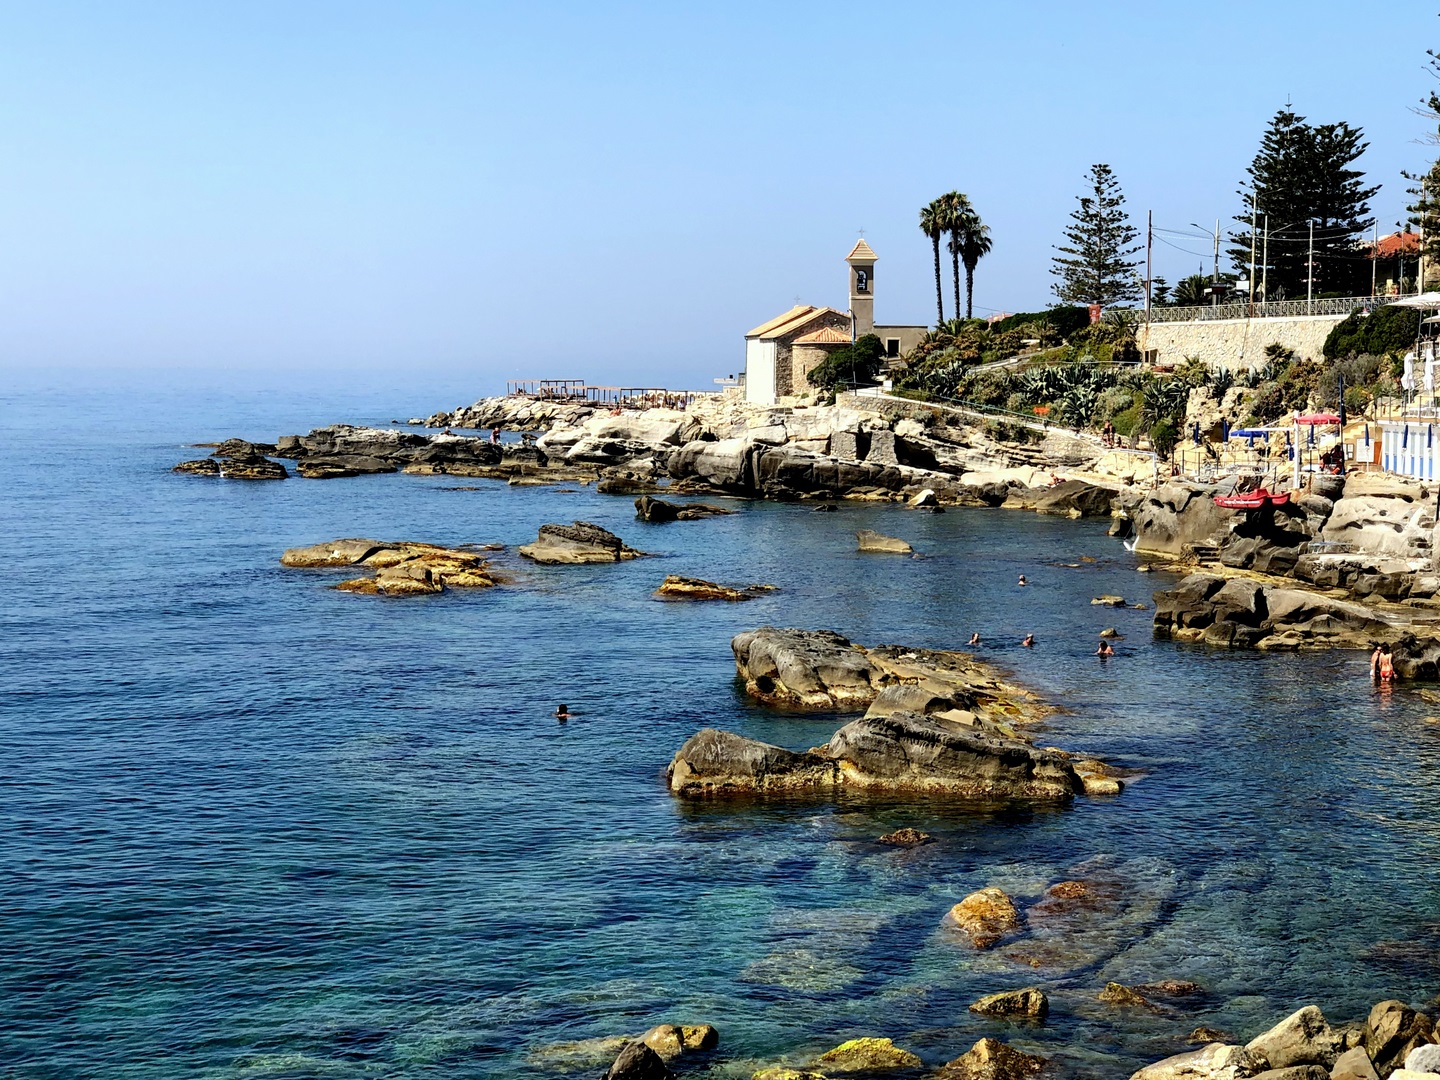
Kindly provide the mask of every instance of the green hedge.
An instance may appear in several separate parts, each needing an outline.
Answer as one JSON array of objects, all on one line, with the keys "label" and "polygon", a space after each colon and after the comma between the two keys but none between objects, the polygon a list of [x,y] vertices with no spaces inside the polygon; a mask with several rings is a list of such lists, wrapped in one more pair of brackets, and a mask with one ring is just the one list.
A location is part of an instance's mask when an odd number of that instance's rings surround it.
[{"label": "green hedge", "polygon": [[1367,316],[1357,312],[1352,314],[1334,328],[1324,341],[1323,354],[1326,359],[1340,359],[1365,354],[1380,355],[1397,352],[1403,353],[1414,347],[1421,317],[1421,310],[1387,305],[1376,309]]},{"label": "green hedge", "polygon": [[998,334],[1032,323],[1048,322],[1057,332],[1062,339],[1067,339],[1074,333],[1090,323],[1088,306],[1058,306],[1044,311],[1014,314],[992,324],[990,328],[992,334]]}]

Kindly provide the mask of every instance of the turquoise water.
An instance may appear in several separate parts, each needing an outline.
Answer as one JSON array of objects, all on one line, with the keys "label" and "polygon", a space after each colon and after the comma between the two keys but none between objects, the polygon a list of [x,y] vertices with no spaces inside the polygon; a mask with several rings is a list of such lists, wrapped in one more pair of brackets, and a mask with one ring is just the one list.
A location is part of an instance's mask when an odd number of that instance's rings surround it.
[{"label": "turquoise water", "polygon": [[[1143,574],[1101,524],[978,510],[933,515],[859,504],[822,516],[802,506],[734,502],[733,517],[652,527],[635,521],[629,499],[471,480],[400,476],[250,485],[169,474],[188,441],[237,435],[266,439],[332,420],[381,421],[456,403],[390,400],[358,392],[308,395],[10,393],[1,400],[0,489],[10,572],[0,625],[0,1075],[33,1077],[537,1077],[560,1070],[536,1048],[673,1021],[710,1021],[721,1030],[720,1076],[863,1034],[888,1035],[938,1064],[990,1033],[1063,1060],[1072,1077],[1123,1076],[1203,1023],[1247,1036],[1307,1001],[1344,1020],[1386,995],[1424,1003],[1439,989],[1440,729],[1416,687],[1373,695],[1362,655],[1262,656],[1151,641],[1148,613],[1091,607],[1101,592],[1145,600],[1167,577]],[[1042,741],[1103,754],[1146,774],[1120,797],[1040,812],[982,811],[919,799],[683,805],[668,796],[661,773],[676,748],[700,726],[720,726],[797,748],[822,742],[841,720],[753,708],[736,688],[729,637],[761,624],[835,628],[860,642],[955,647],[979,629],[991,658],[1062,706]],[[657,557],[609,567],[538,568],[502,554],[505,588],[398,602],[338,594],[325,574],[281,569],[283,548],[343,536],[520,544],[546,521],[597,521]],[[939,929],[949,905],[991,883],[1030,903],[1051,883],[1079,875],[1110,882],[1123,901],[1091,922],[977,955]],[[1110,1010],[1092,1000],[1103,983],[1166,979],[1198,981],[1206,993],[1166,1016]],[[1017,1029],[966,1014],[977,995],[1030,983],[1052,994],[1050,1022]],[[661,604],[649,595],[667,572],[781,589],[739,605]],[[867,526],[910,539],[924,558],[858,557],[852,533]],[[908,823],[938,839],[910,852],[876,845],[878,834]],[[1112,662],[1090,655],[1104,625],[1127,635]],[[563,727],[549,717],[560,700],[582,715]]]}]

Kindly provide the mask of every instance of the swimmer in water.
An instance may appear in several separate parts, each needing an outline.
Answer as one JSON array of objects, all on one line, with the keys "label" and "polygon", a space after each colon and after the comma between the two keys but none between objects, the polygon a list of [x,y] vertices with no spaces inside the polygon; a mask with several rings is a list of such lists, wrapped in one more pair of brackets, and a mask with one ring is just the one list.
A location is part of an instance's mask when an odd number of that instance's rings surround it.
[{"label": "swimmer in water", "polygon": [[1033,633],[1027,633],[1021,643],[1022,647],[1033,647],[1035,642]]},{"label": "swimmer in water", "polygon": [[1024,574],[1020,574],[1017,582],[1018,586],[1023,587],[1027,585],[1027,581]]},{"label": "swimmer in water", "polygon": [[980,644],[980,636],[978,632],[974,632],[969,640],[967,644],[973,646]]},{"label": "swimmer in water", "polygon": [[569,713],[567,704],[561,704],[557,706],[554,716],[559,721],[567,721],[573,714]]},{"label": "swimmer in water", "polygon": [[1101,639],[1095,655],[1102,658],[1114,657],[1115,653],[1113,648],[1107,640]]}]

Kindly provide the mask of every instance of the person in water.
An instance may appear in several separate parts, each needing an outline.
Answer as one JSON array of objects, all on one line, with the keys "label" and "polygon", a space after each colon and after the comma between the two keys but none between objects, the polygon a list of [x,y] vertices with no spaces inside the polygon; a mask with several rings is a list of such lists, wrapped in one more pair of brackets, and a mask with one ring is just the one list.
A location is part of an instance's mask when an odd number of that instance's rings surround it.
[{"label": "person in water", "polygon": [[573,714],[569,713],[567,704],[558,704],[554,715],[557,720],[562,721],[568,720]]},{"label": "person in water", "polygon": [[1020,574],[1018,579],[1017,586],[1023,587],[1027,585],[1026,575]]},{"label": "person in water", "polygon": [[1102,638],[1096,651],[1095,655],[1104,658],[1112,657],[1115,655],[1114,650],[1109,641]]},{"label": "person in water", "polygon": [[974,632],[969,640],[967,644],[971,646],[979,645],[981,640],[978,632]]},{"label": "person in water", "polygon": [[1035,642],[1033,633],[1027,633],[1021,643],[1022,647],[1033,647]]},{"label": "person in water", "polygon": [[1380,647],[1378,661],[1375,666],[1375,678],[1381,683],[1389,683],[1395,681],[1396,675],[1393,660],[1393,652],[1387,644]]}]

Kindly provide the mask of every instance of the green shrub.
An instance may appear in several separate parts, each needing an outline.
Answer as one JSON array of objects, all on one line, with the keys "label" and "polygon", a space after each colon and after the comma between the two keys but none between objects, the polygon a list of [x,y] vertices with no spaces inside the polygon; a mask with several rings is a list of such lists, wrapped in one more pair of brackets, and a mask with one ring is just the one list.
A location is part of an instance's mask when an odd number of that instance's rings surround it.
[{"label": "green shrub", "polygon": [[[1044,311],[1014,314],[992,324],[990,328],[992,333],[1000,334],[1027,324],[1049,324],[1058,339],[1068,339],[1078,330],[1089,325],[1089,309],[1084,306],[1058,306]],[[1033,333],[1027,336],[1041,336]]]},{"label": "green shrub", "polygon": [[832,392],[841,387],[874,382],[885,353],[884,347],[877,335],[870,334],[861,337],[851,345],[837,349],[807,373],[807,378],[811,385],[819,389]]},{"label": "green shrub", "polygon": [[1363,414],[1370,404],[1371,398],[1370,392],[1362,387],[1356,386],[1351,386],[1346,389],[1344,396],[1344,401],[1347,414],[1353,417]]},{"label": "green shrub", "polygon": [[1368,316],[1358,312],[1353,313],[1335,327],[1326,338],[1323,348],[1323,354],[1328,360],[1366,354],[1402,353],[1414,347],[1422,314],[1419,309],[1385,305],[1375,309]]},{"label": "green shrub", "polygon": [[1167,418],[1159,421],[1153,425],[1149,433],[1150,440],[1157,454],[1163,459],[1168,460],[1176,445],[1178,438],[1178,430],[1174,422]]},{"label": "green shrub", "polygon": [[1133,404],[1113,415],[1110,420],[1119,436],[1129,439],[1134,433],[1141,417],[1141,405]]}]

